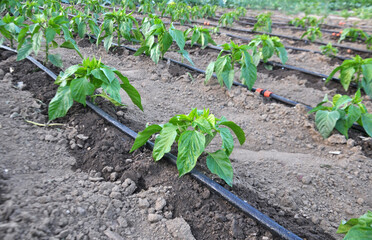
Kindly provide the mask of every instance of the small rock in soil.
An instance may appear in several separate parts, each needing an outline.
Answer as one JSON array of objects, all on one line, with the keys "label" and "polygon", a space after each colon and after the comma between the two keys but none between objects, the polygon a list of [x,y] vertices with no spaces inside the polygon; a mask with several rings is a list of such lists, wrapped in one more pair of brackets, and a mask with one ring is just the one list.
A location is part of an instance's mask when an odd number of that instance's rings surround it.
[{"label": "small rock in soil", "polygon": [[179,217],[174,219],[166,221],[166,226],[168,230],[172,235],[175,239],[180,239],[191,240],[195,239],[193,235],[192,234],[190,226],[187,223],[183,218],[182,218]]},{"label": "small rock in soil", "polygon": [[163,216],[159,214],[155,214],[151,213],[148,215],[148,220],[150,223],[154,223],[159,221],[163,219]]}]

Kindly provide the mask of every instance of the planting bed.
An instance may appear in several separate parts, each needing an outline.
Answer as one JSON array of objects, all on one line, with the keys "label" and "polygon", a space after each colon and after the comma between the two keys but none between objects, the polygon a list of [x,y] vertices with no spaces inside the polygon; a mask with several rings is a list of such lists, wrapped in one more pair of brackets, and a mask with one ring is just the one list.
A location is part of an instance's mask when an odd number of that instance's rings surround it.
[{"label": "planting bed", "polygon": [[[46,238],[50,237],[88,239],[152,238],[165,239],[175,238],[218,239],[271,239],[275,237],[189,176],[179,178],[176,168],[163,160],[158,163],[154,162],[149,151],[142,148],[129,155],[133,141],[108,124],[89,109],[76,103],[67,116],[55,121],[65,125],[51,128],[40,128],[24,122],[23,117],[36,122],[47,122],[47,105],[56,92],[56,86],[49,77],[28,61],[15,62],[16,56],[1,49],[0,75],[1,103],[1,135],[10,141],[1,142],[1,153],[5,159],[0,163],[1,177],[1,208],[0,238]],[[231,156],[234,173],[234,181],[232,189],[214,176],[209,176],[300,237],[308,239],[341,239],[335,232],[341,220],[359,216],[372,208],[371,174],[372,170],[372,139],[353,129],[348,140],[336,133],[325,141],[315,129],[314,120],[303,106],[289,107],[262,97],[243,88],[235,87],[229,91],[220,87],[215,79],[204,85],[204,76],[169,62],[161,61],[156,65],[146,56],[135,57],[132,52],[122,48],[106,53],[102,46],[98,48],[87,39],[80,39],[78,44],[83,55],[100,57],[103,63],[117,69],[129,78],[141,95],[144,112],[138,110],[124,93],[122,97],[128,105],[127,109],[116,108],[104,101],[96,101],[99,106],[135,131],[142,131],[147,123],[163,124],[175,114],[186,114],[193,108],[209,108],[217,117],[224,116],[240,125],[246,134],[247,140],[243,146],[236,146]],[[313,106],[321,100],[325,94],[345,93],[336,82],[324,87],[322,79],[294,71],[274,68],[271,72],[259,65],[256,87],[264,88],[290,99]],[[333,62],[318,54],[289,52],[288,64],[327,74],[341,61]],[[201,50],[195,47],[187,49],[196,66],[204,70],[209,62],[215,60],[218,52],[211,49]],[[68,50],[56,49],[51,52],[61,54],[65,67],[80,63],[79,56]],[[181,61],[179,54],[167,53],[167,57]],[[18,184],[19,180],[30,182],[27,190]],[[198,166],[199,170],[206,172],[204,157]],[[220,37],[215,42],[224,44],[229,39]],[[367,108],[372,111],[371,101],[366,97]],[[211,149],[219,148],[220,142],[212,143]],[[16,162],[12,159],[25,160]]]}]

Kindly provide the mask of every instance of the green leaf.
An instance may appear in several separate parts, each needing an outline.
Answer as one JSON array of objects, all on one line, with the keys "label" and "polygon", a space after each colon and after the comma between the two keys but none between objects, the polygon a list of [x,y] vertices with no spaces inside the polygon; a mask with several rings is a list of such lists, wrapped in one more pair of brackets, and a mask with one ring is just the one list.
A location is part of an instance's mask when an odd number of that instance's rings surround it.
[{"label": "green leaf", "polygon": [[83,104],[85,107],[86,103],[86,97],[87,95],[91,95],[94,93],[95,89],[94,85],[88,81],[88,79],[84,76],[85,77],[73,79],[71,82],[71,86],[70,84],[73,99],[78,102]]},{"label": "green leaf", "polygon": [[62,68],[63,68],[63,65],[61,57],[59,54],[49,54],[48,56],[48,60],[54,65],[57,67]]},{"label": "green leaf", "polygon": [[175,125],[168,123],[163,126],[163,128],[160,132],[159,136],[157,137],[155,141],[155,145],[153,151],[153,157],[155,161],[159,160],[163,157],[165,153],[168,153],[171,149],[171,147],[176,138],[177,134],[177,126],[173,126]]},{"label": "green leaf", "polygon": [[191,39],[191,46],[193,46],[193,44],[197,42],[200,37],[200,32],[198,31],[194,31],[192,36]]},{"label": "green leaf", "polygon": [[56,95],[53,98],[49,104],[48,112],[49,120],[51,121],[55,119],[60,117],[64,117],[73,104],[73,100],[70,87],[66,86],[62,87],[60,86],[57,91]]},{"label": "green leaf", "polygon": [[151,59],[156,63],[154,64],[158,64],[159,59],[161,55],[160,47],[158,44],[150,50],[150,55]]},{"label": "green leaf", "polygon": [[194,64],[189,55],[187,51],[185,50],[179,50],[178,52],[182,54],[182,56],[186,59],[194,66]]},{"label": "green leaf", "polygon": [[43,34],[41,31],[36,33],[32,36],[32,44],[33,52],[34,50],[36,57],[39,51],[41,46],[41,42],[43,35]]},{"label": "green leaf", "polygon": [[348,68],[346,68],[341,70],[340,79],[342,85],[346,91],[347,91],[351,82],[353,76],[355,72],[355,69],[352,67]]},{"label": "green leaf", "polygon": [[172,36],[173,40],[175,40],[180,49],[180,50],[184,50],[185,43],[185,39],[182,31],[175,29],[174,28],[172,24],[169,30],[169,34]]},{"label": "green leaf", "polygon": [[110,69],[106,67],[102,67],[100,68],[101,70],[105,75],[109,81],[110,82],[111,82],[115,79],[115,75],[113,71],[113,70]]},{"label": "green leaf", "polygon": [[115,78],[114,80],[108,83],[104,82],[101,87],[105,90],[108,95],[117,102],[121,104],[120,88],[120,84],[118,80]]},{"label": "green leaf", "polygon": [[209,81],[213,74],[215,66],[215,62],[211,61],[213,62],[210,62],[206,70],[206,75],[204,83],[206,84]]},{"label": "green leaf", "polygon": [[229,90],[230,90],[233,84],[234,80],[234,73],[235,73],[234,69],[230,69],[232,70],[224,71],[222,74],[223,79],[225,84]]},{"label": "green leaf", "polygon": [[362,69],[363,77],[365,78],[366,82],[371,82],[372,80],[372,64],[364,64],[363,66],[362,64]]},{"label": "green leaf", "polygon": [[97,79],[98,79],[104,83],[110,84],[109,83],[109,81],[106,76],[101,69],[93,69],[95,70],[91,71],[91,74]]},{"label": "green leaf", "polygon": [[323,138],[327,138],[331,133],[335,126],[337,121],[340,117],[340,113],[338,111],[334,111],[328,112],[329,111],[318,110],[315,117],[315,122],[317,127]]},{"label": "green leaf", "polygon": [[122,82],[121,87],[128,95],[134,104],[143,111],[143,107],[141,101],[141,97],[137,90],[131,85],[127,77],[123,76],[119,71],[115,70],[114,73],[119,77]]},{"label": "green leaf", "polygon": [[205,145],[205,136],[201,133],[197,131],[184,131],[180,136],[178,143],[177,169],[178,169],[180,177],[189,172],[194,168],[197,162],[198,157],[203,153]]},{"label": "green leaf", "polygon": [[368,227],[354,226],[354,227],[350,229],[346,236],[345,235],[344,240],[372,240],[372,227]]},{"label": "green leaf", "polygon": [[164,55],[165,53],[169,48],[172,44],[173,43],[172,36],[167,32],[165,32],[162,36],[162,54]]},{"label": "green leaf", "polygon": [[362,119],[363,127],[369,136],[372,137],[372,114],[368,113],[363,113],[361,119]]},{"label": "green leaf", "polygon": [[[337,99],[336,103],[334,103],[335,105],[334,107],[337,109],[352,101],[352,100],[349,96],[345,95],[342,96],[338,98]],[[334,99],[332,100],[335,100],[335,96]]]},{"label": "green leaf", "polygon": [[223,150],[219,150],[213,153],[208,153],[208,156],[206,160],[207,166],[209,170],[213,173],[217,175],[222,179],[230,186],[232,186],[233,180],[233,169],[230,161],[228,157],[224,151]]},{"label": "green leaf", "polygon": [[55,38],[56,32],[52,27],[48,27],[46,30],[46,43],[49,43]]},{"label": "green leaf", "polygon": [[193,127],[198,126],[200,130],[204,133],[206,133],[210,135],[212,135],[212,130],[211,132],[212,128],[211,125],[207,119],[203,117],[199,117],[193,121]]},{"label": "green leaf", "polygon": [[110,47],[111,47],[113,39],[113,35],[111,35],[107,36],[104,40],[104,47],[108,53]]},{"label": "green leaf", "polygon": [[279,53],[279,57],[282,63],[282,64],[286,64],[286,63],[288,59],[287,52],[285,48],[283,47],[278,47],[276,48]]},{"label": "green leaf", "polygon": [[28,41],[29,42],[24,43],[20,49],[18,51],[17,57],[17,61],[23,60],[25,58],[31,54],[33,47],[32,43]]},{"label": "green leaf", "polygon": [[152,135],[162,130],[162,127],[158,125],[154,124],[154,125],[149,126],[142,131],[138,133],[138,134],[130,151],[130,153],[134,151],[144,145]]},{"label": "green leaf", "polygon": [[75,40],[71,39],[66,41],[60,45],[61,48],[74,49],[83,60],[84,58],[75,42],[73,41]]},{"label": "green leaf", "polygon": [[245,85],[251,90],[257,78],[257,67],[252,63],[248,63],[248,65],[244,64],[241,69],[241,74],[240,79],[241,79],[243,84]]},{"label": "green leaf", "polygon": [[79,65],[72,65],[74,66],[70,66],[68,69],[67,68],[65,72],[60,73],[60,75],[59,75],[54,83],[58,85],[62,85],[64,86],[67,84],[65,83],[64,83],[68,77],[69,77],[77,71],[80,67]]},{"label": "green leaf", "polygon": [[80,38],[84,38],[87,31],[87,27],[85,21],[84,23],[83,21],[79,23],[78,26],[78,34]]},{"label": "green leaf", "polygon": [[220,135],[222,139],[222,148],[226,151],[226,155],[228,156],[232,153],[234,146],[234,142],[233,137],[229,129],[227,128],[220,128],[219,131]]},{"label": "green leaf", "polygon": [[234,122],[230,121],[221,121],[217,124],[219,125],[223,125],[229,127],[234,133],[237,137],[239,141],[240,145],[243,145],[245,141],[246,140],[244,131],[236,124]]}]

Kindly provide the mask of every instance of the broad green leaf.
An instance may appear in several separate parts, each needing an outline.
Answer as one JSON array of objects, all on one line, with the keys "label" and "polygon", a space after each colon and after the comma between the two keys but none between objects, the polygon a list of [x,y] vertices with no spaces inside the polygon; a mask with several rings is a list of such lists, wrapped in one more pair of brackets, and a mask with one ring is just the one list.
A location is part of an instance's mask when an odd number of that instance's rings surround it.
[{"label": "broad green leaf", "polygon": [[112,98],[117,102],[121,104],[120,88],[121,88],[119,81],[115,78],[115,79],[108,83],[102,83],[102,89],[104,89],[108,95]]},{"label": "broad green leaf", "polygon": [[32,37],[32,44],[33,52],[34,50],[36,57],[40,49],[41,45],[41,41],[43,36],[43,32],[40,31],[40,32],[35,33]]},{"label": "broad green leaf", "polygon": [[17,61],[23,60],[25,58],[31,54],[33,47],[32,43],[28,41],[29,42],[24,43],[20,49],[18,51],[17,57]]},{"label": "broad green leaf", "polygon": [[173,126],[175,125],[168,123],[163,126],[163,128],[160,132],[159,136],[156,138],[154,147],[153,152],[153,157],[155,161],[159,160],[163,157],[165,153],[168,153],[171,149],[171,147],[175,140],[177,135],[177,126]]},{"label": "broad green leaf", "polygon": [[372,98],[372,80],[368,82],[367,82],[365,78],[363,78],[361,82],[361,84],[363,88],[363,89],[367,95],[371,98]]},{"label": "broad green leaf", "polygon": [[46,30],[46,43],[49,43],[55,38],[56,32],[52,27],[48,27]]},{"label": "broad green leaf", "polygon": [[212,128],[211,125],[207,119],[203,117],[200,117],[196,118],[193,122],[193,127],[194,127],[198,126],[200,130],[204,133],[206,133],[210,135],[212,135],[212,130],[211,132]]},{"label": "broad green leaf", "polygon": [[274,51],[275,50],[271,47],[267,45],[262,47],[262,51],[263,61],[266,62],[267,62],[268,59],[273,55]]},{"label": "broad green leaf", "polygon": [[148,46],[143,46],[139,48],[134,54],[134,56],[140,56],[140,55],[148,50]]},{"label": "broad green leaf", "polygon": [[355,69],[352,67],[344,69],[341,70],[340,79],[342,85],[346,91],[347,91],[351,82],[353,76],[355,72]]},{"label": "broad green leaf", "polygon": [[75,42],[73,39],[71,39],[66,41],[60,45],[61,48],[74,49],[83,60],[84,58]]},{"label": "broad green leaf", "polygon": [[168,32],[165,32],[162,36],[162,54],[164,55],[167,50],[168,52],[169,47],[171,46],[173,42],[172,37]]},{"label": "broad green leaf", "polygon": [[152,135],[162,130],[162,127],[158,125],[154,124],[146,128],[142,131],[138,133],[138,134],[130,151],[130,153],[134,151],[144,145]]},{"label": "broad green leaf", "polygon": [[57,92],[49,104],[48,111],[49,120],[51,121],[55,119],[60,117],[64,117],[73,104],[73,100],[71,92],[70,86],[66,86],[62,87],[60,86],[57,90]]},{"label": "broad green leaf", "polygon": [[87,31],[87,27],[86,23],[82,21],[82,23],[81,21],[78,25],[78,34],[80,38],[84,38]]},{"label": "broad green leaf", "polygon": [[175,42],[176,40],[177,45],[179,46],[180,50],[184,50],[185,43],[185,39],[182,31],[175,29],[174,28],[172,24],[170,30],[169,28],[169,33],[172,37]]},{"label": "broad green leaf", "polygon": [[241,74],[240,79],[241,79],[243,84],[245,85],[251,90],[257,78],[257,67],[252,63],[248,63],[248,65],[244,64],[241,69]]},{"label": "broad green leaf", "polygon": [[346,235],[345,234],[344,240],[365,240],[372,240],[372,227],[369,227],[355,226],[353,227],[352,227]]},{"label": "broad green leaf", "polygon": [[362,64],[362,69],[363,77],[365,78],[366,82],[371,82],[372,80],[372,64],[364,64],[363,66]]},{"label": "broad green leaf", "polygon": [[[352,101],[352,100],[349,96],[345,95],[342,96],[338,98],[337,99],[336,104],[335,102],[335,107],[336,109],[339,108]],[[335,101],[335,98],[334,99]]]},{"label": "broad green leaf", "polygon": [[234,80],[234,73],[235,73],[234,69],[230,69],[232,70],[225,71],[221,74],[223,78],[225,84],[229,90],[230,90],[233,84]]},{"label": "broad green leaf", "polygon": [[209,81],[213,74],[215,66],[215,62],[211,61],[213,62],[210,62],[205,72],[206,72],[206,75],[204,83],[206,84]]},{"label": "broad green leaf", "polygon": [[49,54],[48,56],[48,60],[54,65],[57,67],[62,68],[63,68],[63,65],[61,57],[59,54]]},{"label": "broad green leaf", "polygon": [[160,47],[158,44],[150,50],[150,55],[151,59],[156,63],[154,64],[158,64],[159,59],[161,55]]},{"label": "broad green leaf", "polygon": [[219,125],[223,125],[229,127],[234,133],[237,137],[240,144],[243,145],[246,139],[245,136],[244,132],[238,125],[231,121],[228,121],[222,120],[217,124]]},{"label": "broad green leaf", "polygon": [[233,169],[230,161],[228,157],[224,151],[223,150],[219,150],[213,153],[208,153],[208,156],[206,160],[207,166],[209,170],[213,173],[217,175],[222,179],[230,186],[232,186],[233,180]]},{"label": "broad green leaf", "polygon": [[[79,65],[72,65],[74,66],[70,66],[68,69],[67,68],[65,72],[60,73],[60,75],[59,75],[54,83],[58,85],[62,85],[62,83],[66,81],[66,79],[76,72],[80,67]],[[67,84],[63,84],[64,87]]]},{"label": "broad green leaf", "polygon": [[363,113],[361,119],[362,119],[363,127],[369,136],[372,137],[372,114],[368,113]]},{"label": "broad green leaf", "polygon": [[194,66],[194,64],[189,55],[187,51],[185,50],[179,50],[178,52],[182,54],[182,56],[186,59]]},{"label": "broad green leaf", "polygon": [[192,36],[191,39],[191,46],[193,46],[193,44],[197,42],[200,36],[200,32],[198,31],[194,31]]},{"label": "broad green leaf", "polygon": [[114,73],[119,77],[122,82],[121,87],[128,95],[134,104],[143,111],[143,107],[141,101],[141,97],[137,90],[131,85],[127,77],[123,76],[119,71],[115,70]]},{"label": "broad green leaf", "polygon": [[315,122],[317,127],[323,138],[327,138],[330,135],[336,124],[336,123],[340,116],[340,114],[338,111],[334,111],[328,112],[329,111],[318,110],[315,117]]},{"label": "broad green leaf", "polygon": [[287,52],[285,48],[283,47],[278,47],[276,48],[279,54],[279,57],[282,63],[282,64],[286,64],[286,63],[288,59]]},{"label": "broad green leaf", "polygon": [[110,69],[105,67],[102,67],[100,68],[101,70],[105,75],[109,81],[110,82],[111,82],[115,79],[115,75],[113,71],[113,70]]},{"label": "broad green leaf", "polygon": [[339,66],[335,68],[330,74],[326,80],[325,83],[328,83],[332,78],[335,74],[337,72],[341,69],[342,69],[342,66]]},{"label": "broad green leaf", "polygon": [[110,47],[111,47],[113,39],[113,35],[111,35],[107,36],[104,40],[104,47],[108,53]]},{"label": "broad green leaf", "polygon": [[180,177],[189,172],[194,168],[197,162],[198,157],[203,153],[205,145],[205,136],[201,133],[197,131],[184,131],[180,136],[178,143],[177,169],[178,169]]},{"label": "broad green leaf", "polygon": [[94,93],[95,89],[94,85],[90,83],[86,77],[81,77],[83,78],[79,78],[72,80],[70,86],[72,94],[73,99],[78,102],[83,104],[85,107],[86,103],[86,96],[91,95]]},{"label": "broad green leaf", "polygon": [[229,129],[227,128],[220,128],[219,131],[220,135],[222,139],[222,148],[226,151],[226,155],[228,156],[232,153],[234,146],[234,142],[233,137]]},{"label": "broad green leaf", "polygon": [[[91,71],[91,74],[97,79],[101,80],[103,84],[104,83],[109,84],[109,81],[104,73],[101,69],[93,69],[95,70]],[[100,86],[95,86],[98,87]]]}]

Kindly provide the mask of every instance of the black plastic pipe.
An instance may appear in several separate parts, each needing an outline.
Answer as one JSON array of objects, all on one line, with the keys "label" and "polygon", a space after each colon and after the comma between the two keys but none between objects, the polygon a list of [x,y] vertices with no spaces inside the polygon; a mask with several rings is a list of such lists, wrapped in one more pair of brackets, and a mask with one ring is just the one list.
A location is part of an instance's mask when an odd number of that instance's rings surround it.
[{"label": "black plastic pipe", "polygon": [[[194,169],[190,173],[190,175],[202,183],[222,197],[226,200],[231,204],[243,212],[248,216],[252,218],[258,222],[267,229],[274,234],[284,239],[293,240],[302,240],[297,235],[286,229],[277,223],[266,215],[262,213],[243,200],[214,181],[202,173]],[[87,100],[86,102],[87,106],[97,113],[100,116],[113,125],[122,132],[134,139],[137,137],[137,133],[121,123],[112,117],[107,113],[97,106]],[[44,66],[34,58],[28,56],[27,59],[49,75],[52,79],[56,80],[57,76],[50,70]],[[168,153],[163,156],[173,164],[176,165],[177,157],[172,154]],[[154,145],[151,141],[147,141],[146,146],[151,149],[153,149]],[[1,48],[17,53],[17,51],[2,45],[1,44]]]}]

